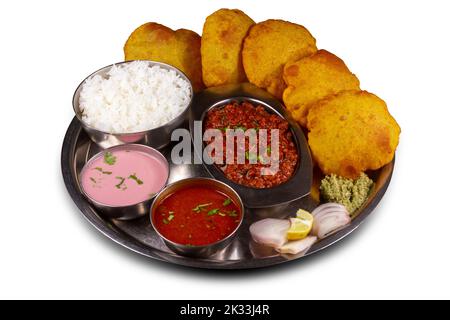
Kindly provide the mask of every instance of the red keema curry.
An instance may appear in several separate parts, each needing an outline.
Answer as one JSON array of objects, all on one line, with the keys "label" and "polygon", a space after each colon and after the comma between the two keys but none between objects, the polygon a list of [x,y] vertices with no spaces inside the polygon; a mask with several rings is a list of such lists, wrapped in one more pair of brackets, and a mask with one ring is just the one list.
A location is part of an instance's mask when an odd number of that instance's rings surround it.
[{"label": "red keema curry", "polygon": [[[223,138],[224,148],[226,147],[227,131],[229,129],[246,131],[253,128],[256,132],[262,129],[267,129],[267,153],[269,157],[275,150],[271,150],[271,130],[276,129],[279,135],[278,152],[278,158],[279,170],[270,174],[262,174],[262,169],[270,167],[255,150],[251,150],[248,137],[245,141],[245,163],[238,163],[237,152],[233,153],[235,158],[233,163],[226,163],[226,152],[224,152],[224,158],[219,165],[227,178],[236,183],[246,186],[256,188],[269,188],[277,186],[287,181],[294,174],[298,160],[298,153],[289,124],[286,120],[275,114],[270,113],[261,105],[255,107],[252,103],[245,101],[241,103],[234,102],[220,108],[214,108],[207,113],[204,129],[220,129],[223,133]],[[260,139],[258,133],[256,138]]]}]

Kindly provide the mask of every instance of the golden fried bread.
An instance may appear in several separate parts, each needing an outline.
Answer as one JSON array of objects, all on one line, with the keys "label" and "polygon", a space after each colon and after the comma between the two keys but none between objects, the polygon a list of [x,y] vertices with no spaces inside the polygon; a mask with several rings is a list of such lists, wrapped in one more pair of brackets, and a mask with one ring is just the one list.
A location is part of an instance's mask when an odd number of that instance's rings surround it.
[{"label": "golden fried bread", "polygon": [[191,30],[181,29],[175,31],[165,26],[151,22],[138,27],[129,37],[124,47],[125,60],[151,60],[170,64],[184,72],[191,81],[195,91],[199,91],[204,87],[202,79],[200,46],[201,44],[201,39],[199,35]]},{"label": "golden fried bread", "polygon": [[319,101],[309,112],[307,118],[308,140],[313,156],[324,174],[333,174],[354,179],[359,177],[360,173],[369,170],[377,170],[392,160],[399,141],[400,127],[390,114],[384,101],[373,94],[363,91],[344,91],[336,95]]},{"label": "golden fried bread", "polygon": [[201,51],[203,80],[206,87],[245,82],[247,80],[242,63],[242,43],[250,27],[254,24],[253,20],[240,10],[220,9],[207,17],[203,29],[201,44]]},{"label": "golden fried bread", "polygon": [[286,87],[283,77],[283,68],[286,63],[290,61],[295,61],[317,52],[316,41],[306,28],[300,25],[281,20],[268,20],[251,26],[248,36],[245,38],[242,53],[244,70],[249,81],[257,86],[265,89],[276,97],[281,99],[283,92]]},{"label": "golden fried bread", "polygon": [[345,90],[360,90],[358,77],[353,75],[342,60],[333,54],[325,50],[319,50],[315,54],[293,62],[289,62],[284,66],[283,77],[287,85],[283,93],[283,101],[288,110],[291,111],[293,118],[299,122],[302,126],[306,127],[306,118],[310,107],[319,100]]}]

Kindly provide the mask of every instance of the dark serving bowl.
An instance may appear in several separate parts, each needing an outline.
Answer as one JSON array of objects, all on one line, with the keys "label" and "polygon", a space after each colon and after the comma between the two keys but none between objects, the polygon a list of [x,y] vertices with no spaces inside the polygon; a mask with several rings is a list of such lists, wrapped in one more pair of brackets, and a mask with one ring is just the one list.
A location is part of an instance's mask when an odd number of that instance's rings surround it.
[{"label": "dark serving bowl", "polygon": [[313,168],[312,161],[307,141],[299,125],[294,121],[281,103],[274,97],[265,91],[249,83],[242,83],[244,84],[222,86],[209,88],[194,96],[190,114],[190,129],[196,156],[202,158],[204,148],[206,144],[196,145],[194,138],[194,121],[204,121],[207,112],[212,109],[224,106],[233,101],[239,102],[248,101],[255,105],[261,105],[270,113],[275,114],[283,118],[289,123],[297,149],[299,156],[299,160],[295,171],[289,180],[277,186],[270,188],[260,189],[249,187],[233,182],[226,177],[218,165],[202,162],[205,167],[214,178],[227,184],[237,191],[246,206],[250,208],[265,208],[279,206],[301,198],[309,194],[311,188]]},{"label": "dark serving bowl", "polygon": [[[150,208],[150,220],[153,228],[157,234],[171,250],[181,255],[206,258],[223,249],[231,243],[235,237],[244,219],[245,210],[241,199],[237,193],[230,187],[228,185],[214,179],[202,177],[198,177],[194,178],[189,178],[180,180],[167,186],[158,194],[156,196]],[[154,215],[156,214],[156,210],[163,200],[177,191],[191,186],[196,186],[209,187],[225,194],[237,204],[241,212],[239,224],[236,227],[231,234],[220,240],[207,245],[197,246],[191,246],[180,244],[169,239],[162,235],[156,226]]]}]

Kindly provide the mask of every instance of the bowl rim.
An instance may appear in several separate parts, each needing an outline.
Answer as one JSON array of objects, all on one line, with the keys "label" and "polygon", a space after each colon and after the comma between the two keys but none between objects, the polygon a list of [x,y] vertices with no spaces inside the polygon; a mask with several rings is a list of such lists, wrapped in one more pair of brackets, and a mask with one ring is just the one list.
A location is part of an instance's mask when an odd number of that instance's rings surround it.
[{"label": "bowl rim", "polygon": [[[79,174],[79,185],[81,193],[92,203],[97,207],[117,209],[129,208],[154,199],[158,193],[166,187],[170,176],[170,165],[168,161],[161,152],[154,148],[146,145],[140,144],[135,144],[132,143],[128,144],[124,144],[110,147],[102,150],[93,155],[83,166]],[[148,151],[152,152],[162,159],[164,163],[167,168],[167,176],[165,181],[161,189],[152,196],[142,201],[136,203],[124,205],[112,205],[106,204],[94,199],[85,191],[83,186],[82,179],[84,173],[87,169],[91,163],[100,157],[105,153],[115,149],[128,149],[130,148],[135,150],[133,151],[139,151],[149,153]]]},{"label": "bowl rim", "polygon": [[[153,202],[150,208],[150,222],[152,227],[158,236],[173,246],[184,249],[189,250],[200,250],[212,247],[220,244],[227,241],[235,236],[242,225],[244,220],[245,211],[245,207],[243,202],[239,194],[232,187],[227,184],[223,182],[213,178],[203,177],[192,177],[176,181],[170,184],[165,186],[155,197]],[[241,211],[241,216],[239,224],[235,228],[231,233],[224,238],[215,242],[209,244],[203,245],[186,245],[175,242],[163,236],[155,225],[153,217],[154,215],[154,210],[156,210],[156,200],[168,189],[173,187],[178,184],[185,183],[188,181],[208,181],[216,183],[223,186],[229,191],[231,191],[238,200]]]},{"label": "bowl rim", "polygon": [[[142,60],[127,60],[111,64],[101,68],[93,72],[82,80],[77,87],[74,92],[72,98],[72,107],[76,117],[82,125],[90,130],[96,131],[103,134],[110,135],[120,136],[135,135],[144,134],[163,127],[172,125],[176,123],[189,109],[191,105],[193,100],[194,94],[192,83],[185,73],[180,70],[174,66],[166,63],[150,60],[140,59]],[[182,78],[188,82],[189,86],[190,95],[190,99],[185,108],[174,118],[168,122],[164,124],[147,130],[125,133],[116,133],[104,131],[94,127],[88,124],[82,119],[81,112],[79,109],[79,94],[83,85],[84,85],[85,81],[101,72],[105,71],[112,68],[113,66],[131,63],[135,61],[141,61],[150,63],[151,66],[159,66],[177,72]]]}]

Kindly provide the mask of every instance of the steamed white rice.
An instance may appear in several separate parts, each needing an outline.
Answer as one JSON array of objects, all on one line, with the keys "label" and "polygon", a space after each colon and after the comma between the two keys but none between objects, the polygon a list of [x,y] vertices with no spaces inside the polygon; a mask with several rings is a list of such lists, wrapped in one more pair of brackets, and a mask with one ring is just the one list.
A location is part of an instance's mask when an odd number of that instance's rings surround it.
[{"label": "steamed white rice", "polygon": [[163,69],[158,66],[151,66],[145,61],[133,61],[133,62],[112,66],[106,78],[96,75],[87,79],[81,88],[79,103],[83,121],[90,126],[102,131],[112,133],[130,133],[143,131],[155,128],[165,124],[177,117],[187,106],[191,98],[190,86],[188,82],[180,77],[175,71]]}]

